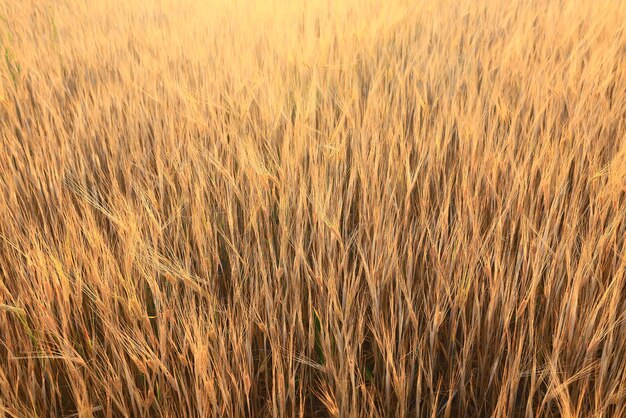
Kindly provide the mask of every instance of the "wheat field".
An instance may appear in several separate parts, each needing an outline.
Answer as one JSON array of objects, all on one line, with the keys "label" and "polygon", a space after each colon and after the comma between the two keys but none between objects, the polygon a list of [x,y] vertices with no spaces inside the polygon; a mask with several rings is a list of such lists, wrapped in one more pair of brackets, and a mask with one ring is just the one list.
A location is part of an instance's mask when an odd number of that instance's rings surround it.
[{"label": "wheat field", "polygon": [[298,0],[0,0],[0,417],[625,417],[626,411],[626,3],[619,0]]}]

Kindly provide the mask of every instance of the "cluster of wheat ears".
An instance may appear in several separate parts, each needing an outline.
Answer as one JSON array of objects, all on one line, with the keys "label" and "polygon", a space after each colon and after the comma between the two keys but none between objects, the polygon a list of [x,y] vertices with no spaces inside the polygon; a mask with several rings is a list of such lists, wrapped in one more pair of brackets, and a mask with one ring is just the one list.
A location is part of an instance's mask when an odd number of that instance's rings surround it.
[{"label": "cluster of wheat ears", "polygon": [[619,0],[0,0],[0,417],[408,416],[429,417],[626,417],[626,2]]}]

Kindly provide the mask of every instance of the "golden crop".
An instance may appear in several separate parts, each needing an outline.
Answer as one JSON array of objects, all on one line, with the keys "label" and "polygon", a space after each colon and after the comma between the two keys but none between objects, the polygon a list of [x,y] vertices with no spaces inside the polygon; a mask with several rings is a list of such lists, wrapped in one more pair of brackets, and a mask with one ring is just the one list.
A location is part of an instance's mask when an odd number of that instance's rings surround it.
[{"label": "golden crop", "polygon": [[624,417],[626,411],[626,2],[609,0],[0,0],[0,417],[410,416],[439,417]]}]

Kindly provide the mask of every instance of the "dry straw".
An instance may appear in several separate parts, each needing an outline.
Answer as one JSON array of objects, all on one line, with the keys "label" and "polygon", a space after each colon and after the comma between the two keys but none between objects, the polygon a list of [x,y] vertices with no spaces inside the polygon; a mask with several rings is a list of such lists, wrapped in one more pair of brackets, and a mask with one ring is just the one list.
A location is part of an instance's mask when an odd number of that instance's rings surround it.
[{"label": "dry straw", "polygon": [[620,0],[362,0],[230,0],[0,0],[0,413],[0,417],[294,416],[555,417],[626,417],[625,231],[626,225],[626,6]]}]

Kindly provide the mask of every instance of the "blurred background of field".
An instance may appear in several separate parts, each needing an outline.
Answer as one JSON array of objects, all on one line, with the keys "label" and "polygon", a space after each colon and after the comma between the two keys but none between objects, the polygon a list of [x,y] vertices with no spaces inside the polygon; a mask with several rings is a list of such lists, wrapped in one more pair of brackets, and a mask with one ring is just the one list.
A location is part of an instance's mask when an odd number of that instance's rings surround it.
[{"label": "blurred background of field", "polygon": [[548,416],[626,416],[625,232],[626,226],[626,3],[617,0],[511,1],[404,1],[0,0],[0,417],[279,416]]}]

